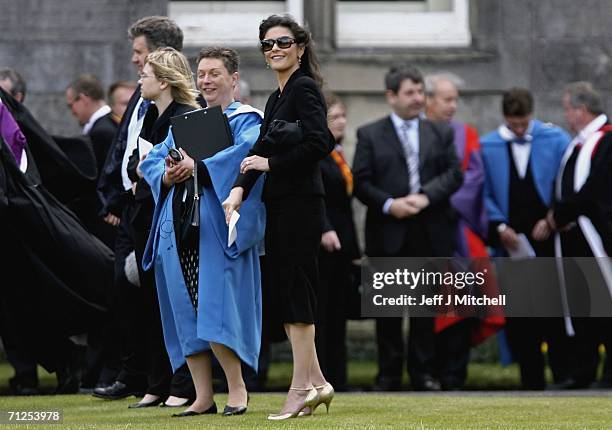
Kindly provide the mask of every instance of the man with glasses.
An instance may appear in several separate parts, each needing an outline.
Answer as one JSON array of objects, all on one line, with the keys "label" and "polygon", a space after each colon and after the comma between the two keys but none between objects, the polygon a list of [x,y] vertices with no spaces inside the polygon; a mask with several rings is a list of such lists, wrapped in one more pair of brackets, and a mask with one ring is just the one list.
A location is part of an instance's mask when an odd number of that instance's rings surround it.
[{"label": "man with glasses", "polygon": [[92,75],[81,75],[68,86],[65,93],[67,105],[79,123],[83,128],[83,134],[89,136],[92,142],[94,154],[96,158],[96,163],[99,171],[103,168],[109,148],[116,134],[117,126],[111,117],[111,108],[106,104],[104,96],[104,89],[99,79]]}]

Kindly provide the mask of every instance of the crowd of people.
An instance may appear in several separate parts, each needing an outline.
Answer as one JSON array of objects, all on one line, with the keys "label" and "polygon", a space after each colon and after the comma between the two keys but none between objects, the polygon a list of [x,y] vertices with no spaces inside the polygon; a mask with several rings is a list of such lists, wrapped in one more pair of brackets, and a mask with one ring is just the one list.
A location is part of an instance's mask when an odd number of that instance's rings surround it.
[{"label": "crowd of people", "polygon": [[[229,47],[206,47],[198,53],[195,75],[183,53],[183,31],[168,17],[144,17],[130,26],[128,32],[139,82],[117,81],[106,92],[97,76],[80,75],[65,88],[66,103],[83,130],[80,137],[50,136],[25,109],[26,83],[14,69],[0,69],[0,224],[13,245],[3,258],[22,279],[20,287],[4,288],[0,300],[0,332],[8,360],[15,369],[10,388],[17,394],[36,394],[38,363],[58,375],[57,393],[90,392],[96,397],[113,401],[133,395],[143,397],[129,408],[158,406],[185,408],[177,417],[216,413],[212,374],[223,371],[229,396],[223,415],[240,415],[248,409],[249,392],[264,389],[271,343],[288,338],[294,359],[291,385],[281,412],[268,416],[271,421],[312,414],[320,404],[329,409],[335,391],[347,390],[346,322],[357,314],[361,257],[486,257],[509,255],[525,236],[538,257],[607,257],[612,251],[612,132],[599,93],[587,82],[569,83],[561,101],[572,137],[561,127],[534,119],[534,99],[527,88],[511,88],[503,93],[499,128],[480,137],[474,127],[455,120],[461,79],[448,73],[423,76],[415,66],[403,64],[391,68],[383,78],[390,114],[359,128],[352,169],[343,151],[348,109],[338,96],[326,90],[309,32],[287,16],[272,15],[259,26],[260,49],[278,84],[262,111],[244,102],[249,90],[240,81],[238,53]],[[483,318],[411,317],[405,343],[402,318],[376,318],[377,373],[375,390],[401,390],[405,362],[412,389],[427,391],[463,389],[472,347],[502,329],[511,353],[520,366],[522,388],[546,389],[544,343],[548,345],[548,360],[557,389],[612,386],[612,370],[608,353],[602,379],[596,382],[600,344],[612,351],[610,318],[522,318],[497,316]],[[226,114],[234,145],[209,158],[195,161],[174,139],[170,118],[196,109],[217,106]],[[367,207],[364,251],[359,248],[352,206],[354,196]],[[235,241],[228,242],[228,228],[238,212]],[[611,272],[602,267],[601,276],[612,286]]]}]

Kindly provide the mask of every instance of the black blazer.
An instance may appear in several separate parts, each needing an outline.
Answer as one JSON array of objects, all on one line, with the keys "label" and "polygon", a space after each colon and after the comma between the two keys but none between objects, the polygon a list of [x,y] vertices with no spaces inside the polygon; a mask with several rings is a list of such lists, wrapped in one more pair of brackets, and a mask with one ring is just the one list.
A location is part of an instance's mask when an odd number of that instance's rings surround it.
[{"label": "black blazer", "polygon": [[[583,186],[577,192],[573,191],[575,166],[576,159],[572,157],[565,166],[562,178],[562,188],[563,192],[562,199],[556,201],[554,205],[554,217],[557,225],[564,226],[577,220],[581,215],[589,217],[602,240],[604,248],[608,255],[612,255],[612,192],[612,173],[610,168],[612,164],[612,132],[606,132],[592,155],[589,174]],[[568,256],[580,256],[580,250],[570,248],[566,253],[565,249],[570,247],[564,245],[564,254]],[[592,254],[589,247],[586,255]],[[565,234],[561,233],[562,242]]]},{"label": "black blazer", "polygon": [[341,252],[345,253],[350,259],[355,259],[360,257],[360,253],[358,245],[351,203],[352,196],[347,195],[345,181],[338,166],[330,155],[320,162],[320,166],[325,190],[325,205],[326,213],[324,227],[324,232],[334,230],[338,236],[341,244]]},{"label": "black blazer", "polygon": [[[258,155],[268,159],[270,170],[267,174],[262,198],[266,201],[292,196],[324,196],[324,188],[318,162],[327,156],[332,150],[334,146],[333,138],[327,126],[327,111],[323,97],[314,80],[298,69],[291,75],[282,92],[278,89],[270,95],[265,107],[264,119],[261,126],[259,138],[248,155]],[[304,137],[301,143],[286,148],[275,148],[263,139],[271,122],[276,119],[292,122],[300,120]],[[249,171],[246,175],[239,174],[235,184],[245,189],[244,199],[248,198],[248,193],[261,173],[260,171]]]},{"label": "black blazer", "polygon": [[[407,223],[383,213],[383,205],[387,199],[409,195],[409,177],[404,152],[390,117],[386,117],[360,128],[357,133],[358,138],[353,169],[355,180],[355,196],[368,207],[366,222],[366,253],[370,256],[386,256],[398,253],[404,242]],[[456,225],[456,216],[449,202],[450,196],[461,186],[463,177],[453,142],[453,130],[448,125],[419,119],[419,171],[421,187],[420,192],[426,194],[430,201],[430,206],[417,216],[425,224],[430,242],[424,247],[433,256],[451,256],[453,251]]]},{"label": "black blazer", "polygon": [[98,176],[101,173],[110,148],[115,138],[116,132],[117,134],[118,125],[112,118],[112,113],[109,113],[96,121],[91,128],[88,134],[91,140],[98,170]]},{"label": "black blazer", "polygon": [[[197,108],[191,106],[173,101],[159,117],[157,107],[152,103],[146,113],[141,131],[139,136],[155,145],[164,141],[168,135],[169,129],[171,124],[170,119],[175,116],[192,111]],[[136,171],[140,158],[139,148],[137,144],[129,158],[127,169],[128,176],[133,182],[137,182],[136,194],[135,196],[136,200],[143,200],[152,196],[150,187],[144,179],[139,177]]]},{"label": "black blazer", "polygon": [[99,174],[97,186],[98,194],[102,202],[103,207],[99,214],[103,217],[110,213],[120,217],[125,203],[123,197],[125,192],[121,172],[122,163],[127,144],[127,137],[130,120],[141,94],[139,85],[134,92],[119,125],[115,138],[109,150],[102,170]]}]

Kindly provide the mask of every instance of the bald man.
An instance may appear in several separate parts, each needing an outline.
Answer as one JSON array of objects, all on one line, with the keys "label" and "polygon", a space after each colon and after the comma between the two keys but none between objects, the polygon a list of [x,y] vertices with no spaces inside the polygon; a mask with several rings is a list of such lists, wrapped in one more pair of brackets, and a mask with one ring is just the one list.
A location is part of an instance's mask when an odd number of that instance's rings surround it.
[{"label": "bald man", "polygon": [[[477,131],[473,127],[453,120],[457,111],[459,96],[458,87],[462,81],[456,76],[439,74],[426,77],[426,117],[431,120],[450,124],[454,131],[454,143],[464,176],[462,187],[451,196],[451,204],[459,216],[456,240],[455,256],[460,257],[484,258],[488,257],[484,242],[487,236],[488,224],[484,202],[484,169]],[[435,322],[436,340],[436,350],[439,378],[443,390],[457,390],[463,387],[467,375],[470,347],[479,343],[497,331],[504,323],[504,316],[490,316],[483,319],[452,317],[438,317]],[[487,260],[478,260],[478,264],[488,264]]]}]

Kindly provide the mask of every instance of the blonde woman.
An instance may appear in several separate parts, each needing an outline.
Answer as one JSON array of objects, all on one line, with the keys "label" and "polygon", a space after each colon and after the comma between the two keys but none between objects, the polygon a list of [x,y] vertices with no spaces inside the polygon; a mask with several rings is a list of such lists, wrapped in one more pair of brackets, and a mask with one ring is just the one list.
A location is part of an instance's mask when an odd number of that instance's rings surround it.
[{"label": "blonde woman", "polygon": [[[133,233],[140,288],[145,299],[141,309],[126,309],[125,312],[141,312],[144,323],[141,327],[126,329],[139,330],[139,336],[134,337],[144,341],[143,356],[136,358],[146,364],[147,380],[146,394],[141,401],[130,406],[136,408],[154,406],[166,399],[162,406],[184,406],[191,403],[195,398],[195,392],[190,374],[186,366],[176,369],[174,376],[164,342],[157,290],[153,271],[143,271],[141,261],[151,226],[155,204],[149,185],[143,178],[137,166],[142,157],[137,146],[128,163],[128,173],[134,185],[132,196],[138,208],[132,218],[124,221],[130,223],[129,227]],[[164,140],[168,134],[171,117],[199,108],[195,100],[197,94],[188,62],[183,54],[172,48],[162,48],[148,54],[139,81],[143,103],[154,102],[146,109],[140,136],[155,145]],[[181,171],[177,172],[184,181],[188,176]]]}]

